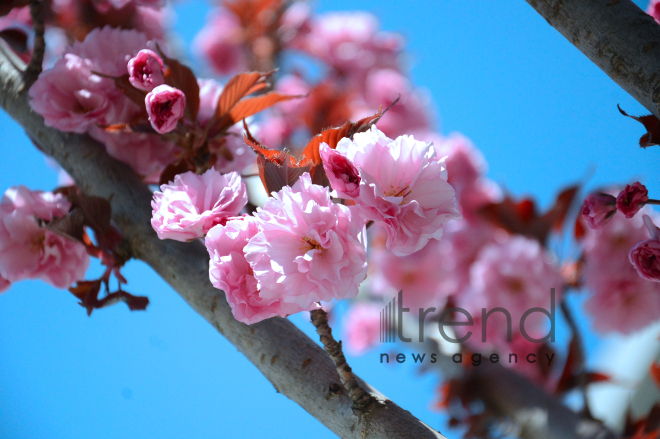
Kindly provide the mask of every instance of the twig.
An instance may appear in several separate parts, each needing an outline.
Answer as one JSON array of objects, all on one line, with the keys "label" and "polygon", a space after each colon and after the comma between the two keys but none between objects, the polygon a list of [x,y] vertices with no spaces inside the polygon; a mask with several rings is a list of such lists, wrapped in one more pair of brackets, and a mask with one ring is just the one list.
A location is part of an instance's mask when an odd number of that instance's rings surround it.
[{"label": "twig", "polygon": [[25,72],[29,86],[34,82],[42,71],[45,51],[45,22],[43,8],[44,0],[30,0],[30,11],[35,33],[33,50],[31,58]]},{"label": "twig", "polygon": [[311,310],[311,322],[315,327],[325,350],[333,361],[339,374],[341,381],[348,393],[350,398],[353,402],[353,409],[358,412],[365,413],[373,404],[377,402],[375,398],[361,387],[347,362],[342,350],[342,341],[337,342],[332,335],[332,330],[329,326],[327,312],[322,309]]},{"label": "twig", "polygon": [[593,418],[589,405],[587,392],[588,384],[588,379],[585,362],[586,355],[583,341],[575,320],[565,300],[562,299],[560,305],[561,311],[569,326],[570,327],[577,350],[577,364],[578,372],[576,376],[578,386],[581,391],[583,399],[583,413],[590,418]]}]

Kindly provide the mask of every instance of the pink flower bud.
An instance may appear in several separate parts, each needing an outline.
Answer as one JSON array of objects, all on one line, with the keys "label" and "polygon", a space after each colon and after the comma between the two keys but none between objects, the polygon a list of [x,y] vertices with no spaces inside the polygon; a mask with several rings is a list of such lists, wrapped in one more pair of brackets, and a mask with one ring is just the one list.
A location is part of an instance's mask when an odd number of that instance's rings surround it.
[{"label": "pink flower bud", "polygon": [[163,63],[160,57],[155,52],[145,49],[140,51],[137,55],[128,62],[129,81],[134,87],[148,92],[153,90],[156,87],[164,83],[163,68]]},{"label": "pink flower bud", "polygon": [[660,282],[660,229],[656,226],[648,215],[643,215],[644,222],[652,238],[639,242],[630,250],[629,259],[632,264],[637,271],[640,277],[651,281]]},{"label": "pink flower bud", "polygon": [[617,199],[613,196],[605,193],[592,193],[586,197],[582,207],[582,215],[592,229],[599,229],[603,228],[616,212]]},{"label": "pink flower bud", "polygon": [[156,87],[146,96],[145,101],[146,107],[151,125],[158,133],[163,134],[172,131],[176,126],[179,120],[183,116],[186,103],[185,94],[180,90],[163,84]]},{"label": "pink flower bud", "polygon": [[642,278],[652,281],[660,282],[660,240],[656,239],[649,239],[638,243],[632,248],[629,254],[629,260]]},{"label": "pink flower bud", "polygon": [[632,218],[648,200],[648,191],[646,187],[638,182],[636,182],[632,185],[627,185],[625,189],[618,194],[616,204],[617,210],[624,214],[626,218]]},{"label": "pink flower bud", "polygon": [[320,154],[323,162],[323,166],[333,190],[337,191],[340,197],[344,196],[352,198],[358,197],[360,192],[360,186],[361,178],[358,170],[352,162],[344,155],[338,151],[331,148],[323,142],[320,147]]}]

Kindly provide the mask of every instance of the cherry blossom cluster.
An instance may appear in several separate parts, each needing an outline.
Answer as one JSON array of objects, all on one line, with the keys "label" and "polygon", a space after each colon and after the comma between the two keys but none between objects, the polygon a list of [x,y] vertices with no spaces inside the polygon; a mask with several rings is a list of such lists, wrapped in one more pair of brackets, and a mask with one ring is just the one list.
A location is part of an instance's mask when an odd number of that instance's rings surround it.
[{"label": "cherry blossom cluster", "polygon": [[[597,230],[605,228],[614,217],[617,211],[623,213],[626,219],[636,218],[635,226],[640,232],[638,241],[630,248],[628,259],[641,278],[649,281],[660,282],[660,236],[651,216],[652,212],[643,207],[647,204],[657,204],[656,200],[649,199],[647,187],[636,181],[631,185],[627,185],[616,197],[607,193],[592,193],[587,196],[582,207],[582,214],[591,229]],[[643,223],[636,214],[641,211],[646,213],[642,215]],[[643,229],[648,230],[648,235],[644,236]],[[655,286],[648,286],[649,289],[654,290]]]},{"label": "cherry blossom cluster", "polygon": [[8,289],[12,283],[27,279],[39,279],[57,288],[67,288],[74,282],[83,279],[90,261],[86,248],[83,244],[44,226],[48,223],[68,215],[71,203],[60,194],[54,194],[50,192],[32,191],[24,186],[17,186],[7,190],[0,201],[0,292]]},{"label": "cherry blossom cluster", "polygon": [[238,216],[247,201],[245,187],[237,174],[223,174],[213,168],[200,176],[190,172],[176,176],[171,184],[165,185],[154,195],[152,225],[160,238],[187,241],[204,237],[210,257],[210,278],[213,285],[224,291],[235,317],[248,325],[273,316],[284,316],[318,308],[322,302],[355,297],[367,271],[365,224],[370,221],[387,228],[390,251],[411,254],[425,247],[429,241],[441,238],[444,224],[460,216],[455,206],[454,191],[448,183],[444,160],[438,158],[432,144],[419,141],[410,136],[401,136],[393,141],[373,126],[369,131],[343,139],[334,150],[324,143],[321,148],[321,157],[335,196],[354,202],[349,206],[333,202],[329,187],[312,184],[310,173],[304,173],[291,187],[285,186],[252,215]]}]

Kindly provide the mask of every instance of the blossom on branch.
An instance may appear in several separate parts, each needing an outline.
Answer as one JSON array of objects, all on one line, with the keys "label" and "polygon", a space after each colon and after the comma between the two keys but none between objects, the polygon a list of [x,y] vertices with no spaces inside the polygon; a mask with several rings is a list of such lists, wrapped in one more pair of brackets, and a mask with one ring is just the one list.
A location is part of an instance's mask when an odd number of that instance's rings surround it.
[{"label": "blossom on branch", "polygon": [[218,224],[224,223],[227,219],[238,215],[247,202],[247,194],[245,185],[238,174],[234,172],[224,175],[214,169],[209,169],[203,175],[198,175],[192,172],[188,172],[175,176],[174,181],[160,187],[162,192],[155,192],[152,204],[153,211],[151,224],[160,239],[171,239],[184,242],[199,238],[203,238],[211,228]]},{"label": "blossom on branch", "polygon": [[632,264],[642,278],[651,281],[660,282],[660,229],[656,226],[648,215],[644,215],[643,220],[652,238],[638,243],[630,250],[629,259]]},{"label": "blossom on branch", "polygon": [[83,279],[89,264],[89,257],[83,244],[43,227],[41,223],[64,217],[68,214],[70,204],[62,195],[30,190],[22,185],[7,190],[0,201],[0,274],[1,280],[0,287],[5,288],[8,282],[15,282],[27,279],[40,279],[49,284],[58,288],[68,288],[73,282]]},{"label": "blossom on branch", "polygon": [[625,215],[626,218],[632,218],[643,206],[648,200],[648,191],[646,187],[638,182],[636,182],[631,185],[627,185],[624,190],[619,193],[616,200],[616,206],[618,211]]},{"label": "blossom on branch", "polygon": [[357,217],[345,206],[333,203],[326,187],[312,184],[310,174],[305,172],[292,187],[286,186],[272,197],[255,213],[261,231],[250,239],[245,248],[245,257],[252,267],[258,282],[261,296],[267,300],[278,299],[286,303],[296,304],[302,308],[311,310],[315,302],[356,297],[360,283],[365,279],[367,269],[365,244],[362,236],[364,221]]},{"label": "blossom on branch", "polygon": [[143,49],[133,58],[129,61],[128,66],[129,80],[132,85],[140,90],[149,91],[164,83],[163,70],[163,63],[160,57],[154,52],[148,49]]},{"label": "blossom on branch", "polygon": [[607,224],[617,211],[617,202],[616,197],[605,193],[592,193],[586,197],[582,207],[581,213],[591,229],[601,229]]},{"label": "blossom on branch", "polygon": [[414,253],[424,247],[430,239],[441,239],[443,232],[443,226],[450,220],[462,217],[455,205],[455,191],[447,181],[447,172],[442,159],[438,159],[432,144],[415,140],[412,136],[401,136],[394,140],[390,139],[374,126],[368,132],[354,134],[353,140],[344,137],[337,145],[336,151],[346,157],[360,171],[359,197],[348,197],[356,202],[355,210],[365,219],[381,223],[388,232],[387,248],[400,256]]},{"label": "blossom on branch", "polygon": [[237,320],[247,324],[252,324],[270,317],[279,316],[284,317],[305,310],[296,304],[288,303],[276,298],[266,299],[260,295],[258,284],[251,267],[245,258],[244,248],[250,238],[260,232],[255,217],[246,216],[240,218],[229,220],[225,226],[219,225],[212,228],[204,239],[210,258],[209,276],[212,284],[216,287],[224,291],[233,315]]},{"label": "blossom on branch", "polygon": [[156,87],[145,97],[145,103],[150,122],[153,128],[159,133],[163,134],[174,130],[178,122],[183,116],[186,103],[186,97],[182,91],[164,84]]}]

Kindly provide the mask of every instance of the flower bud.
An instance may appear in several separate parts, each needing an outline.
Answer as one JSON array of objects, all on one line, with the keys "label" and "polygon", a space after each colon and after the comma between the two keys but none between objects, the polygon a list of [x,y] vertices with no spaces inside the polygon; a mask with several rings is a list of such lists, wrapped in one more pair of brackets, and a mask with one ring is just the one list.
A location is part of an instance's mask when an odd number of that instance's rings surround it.
[{"label": "flower bud", "polygon": [[128,62],[129,82],[136,88],[145,91],[150,92],[156,87],[164,83],[163,68],[163,63],[160,57],[154,52],[147,49],[142,50]]},{"label": "flower bud", "polygon": [[603,193],[592,193],[586,197],[581,210],[582,215],[592,229],[599,229],[603,228],[616,212],[616,198],[611,195]]},{"label": "flower bud", "polygon": [[626,218],[632,218],[648,200],[648,191],[646,187],[638,182],[636,182],[632,185],[627,185],[625,189],[618,194],[616,204],[617,210],[624,214]]},{"label": "flower bud", "polygon": [[167,85],[159,85],[146,95],[145,102],[147,111],[152,127],[159,133],[163,134],[173,130],[184,113],[186,102],[185,96],[182,91]]}]

